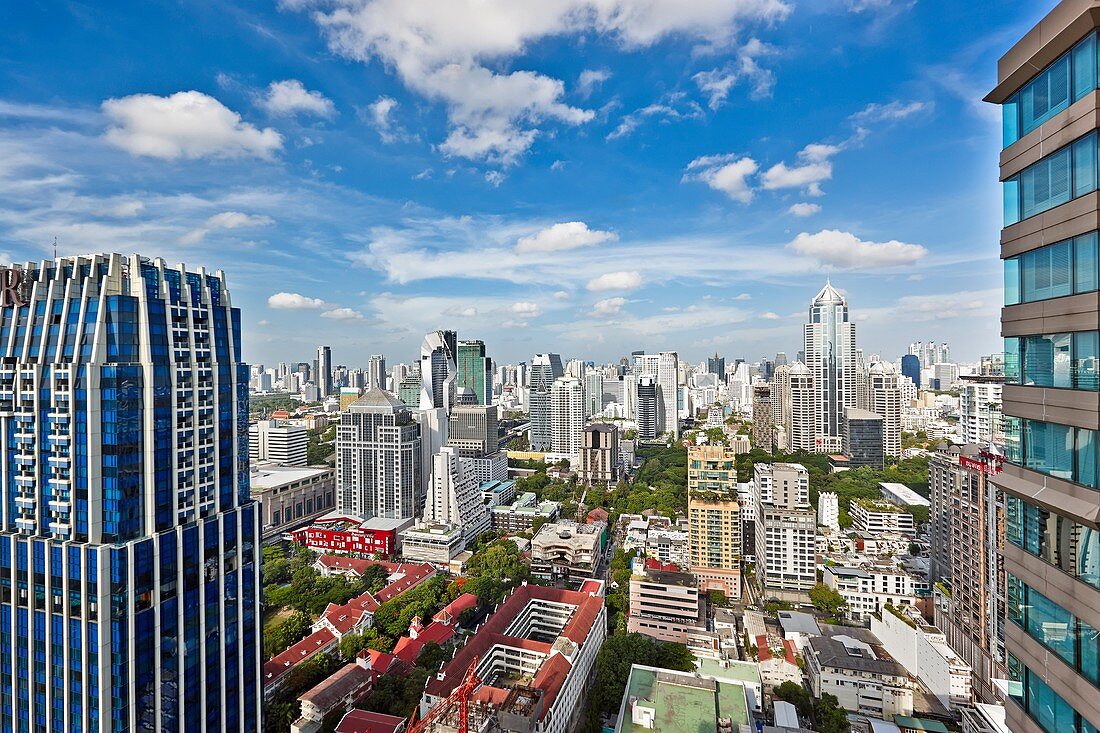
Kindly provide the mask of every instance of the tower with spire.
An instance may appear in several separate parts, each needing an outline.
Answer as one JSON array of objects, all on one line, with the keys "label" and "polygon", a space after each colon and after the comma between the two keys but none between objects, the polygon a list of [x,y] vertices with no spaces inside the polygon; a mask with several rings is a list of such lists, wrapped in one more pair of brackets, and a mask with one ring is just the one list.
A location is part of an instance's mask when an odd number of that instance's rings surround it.
[{"label": "tower with spire", "polygon": [[804,331],[805,363],[813,376],[815,396],[814,407],[816,414],[816,449],[820,452],[839,452],[841,447],[842,419],[845,407],[857,406],[857,357],[855,343],[855,325],[849,321],[848,304],[846,298],[827,280],[825,285],[812,301]]}]

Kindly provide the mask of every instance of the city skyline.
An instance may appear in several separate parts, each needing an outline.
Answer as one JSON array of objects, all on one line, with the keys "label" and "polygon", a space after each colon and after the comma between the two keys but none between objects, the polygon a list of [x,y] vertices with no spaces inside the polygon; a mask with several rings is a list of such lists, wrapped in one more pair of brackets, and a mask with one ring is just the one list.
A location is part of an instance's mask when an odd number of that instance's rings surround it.
[{"label": "city skyline", "polygon": [[[502,18],[500,8],[484,8],[486,23],[459,37],[446,24],[411,18],[396,4],[380,1],[319,5],[302,0],[272,8],[246,3],[225,14],[209,6],[135,6],[126,14],[25,9],[8,19],[7,56],[0,58],[1,233],[6,260],[48,259],[56,236],[59,251],[131,251],[235,272],[248,362],[271,363],[290,342],[305,350],[330,342],[338,362],[365,363],[371,353],[395,353],[428,331],[445,327],[482,338],[503,363],[548,349],[611,360],[642,345],[654,351],[675,349],[691,360],[715,350],[752,354],[796,351],[789,334],[826,272],[861,311],[860,332],[883,351],[899,353],[916,337],[958,343],[968,361],[995,350],[1001,279],[995,256],[999,190],[986,174],[996,164],[997,111],[976,101],[994,80],[988,59],[1033,24],[1050,4],[972,8],[945,2],[823,2],[804,8],[777,1],[717,4],[690,14],[615,15],[591,2],[563,2],[539,19]],[[394,29],[394,45],[386,46],[323,18],[333,7],[366,8]],[[131,64],[124,55],[87,53],[122,37],[156,65]],[[434,42],[431,53],[402,40],[416,22]],[[477,99],[458,98],[458,90],[482,77],[490,83]],[[438,72],[448,62],[462,73],[454,79]],[[187,114],[186,130],[170,124],[174,114]],[[890,41],[904,28],[906,45]],[[966,29],[987,28],[977,40]]]}]

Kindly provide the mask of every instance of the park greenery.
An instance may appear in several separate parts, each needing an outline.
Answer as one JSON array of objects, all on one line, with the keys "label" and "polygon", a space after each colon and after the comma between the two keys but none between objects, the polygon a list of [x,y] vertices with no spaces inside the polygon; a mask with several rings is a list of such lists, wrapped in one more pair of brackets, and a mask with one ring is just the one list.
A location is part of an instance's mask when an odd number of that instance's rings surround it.
[{"label": "park greenery", "polygon": [[249,413],[254,416],[266,416],[277,410],[285,410],[291,413],[303,406],[303,402],[298,396],[287,393],[274,393],[263,395],[249,395]]},{"label": "park greenery", "polygon": [[316,430],[308,432],[307,453],[307,464],[312,465],[324,464],[328,458],[335,453],[336,424],[333,424],[322,430]]}]

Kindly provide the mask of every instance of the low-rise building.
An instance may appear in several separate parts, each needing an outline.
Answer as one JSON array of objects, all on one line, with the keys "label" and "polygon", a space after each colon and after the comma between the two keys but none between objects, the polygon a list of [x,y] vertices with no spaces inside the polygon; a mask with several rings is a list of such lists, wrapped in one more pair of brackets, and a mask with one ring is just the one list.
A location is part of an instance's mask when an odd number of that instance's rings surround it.
[{"label": "low-rise building", "polygon": [[879,482],[879,489],[883,499],[898,506],[920,506],[929,507],[931,502],[904,484],[893,482]]},{"label": "low-rise building", "polygon": [[595,575],[607,540],[607,524],[602,522],[583,524],[567,520],[545,524],[531,540],[531,569],[534,576],[544,580],[563,581],[578,584]]},{"label": "low-rise building", "polygon": [[421,522],[403,531],[401,535],[401,555],[407,560],[415,562],[429,563],[436,566],[447,567],[454,558],[465,549],[466,543],[464,529],[459,525],[428,522]]},{"label": "low-rise building", "polygon": [[882,500],[852,499],[850,508],[850,512],[853,522],[853,529],[865,535],[874,536],[885,533],[901,533],[911,536],[915,535],[915,522],[912,514],[903,511],[895,504]]},{"label": "low-rise building", "polygon": [[687,567],[690,558],[689,547],[689,533],[684,531],[669,529],[653,528],[646,533],[645,548],[645,554],[649,557],[655,558],[664,564],[673,564],[683,567]]},{"label": "low-rise building", "polygon": [[560,512],[560,503],[549,501],[538,502],[536,495],[531,492],[525,492],[516,498],[512,504],[492,506],[491,511],[491,526],[494,531],[503,532],[525,532],[532,529],[536,521],[541,520],[548,522],[556,521]]},{"label": "low-rise building", "polygon": [[665,641],[684,644],[698,656],[718,656],[720,646],[717,634],[707,630],[707,609],[705,596],[700,593],[694,577],[688,573],[668,571],[647,568],[644,561],[635,558],[629,585],[629,608],[626,631]]},{"label": "low-rise building", "polygon": [[363,556],[391,557],[399,551],[400,533],[413,525],[414,519],[387,519],[379,517],[364,520],[356,516],[338,512],[334,512],[318,518],[310,525],[291,533],[291,540],[322,553],[344,553]]},{"label": "low-rise building", "polygon": [[974,700],[972,681],[972,669],[949,646],[943,633],[937,628],[922,622],[911,615],[904,615],[891,607],[876,616],[871,616],[871,630],[881,641],[885,649],[932,693],[942,705],[953,709],[971,705]]},{"label": "low-rise building", "polygon": [[262,539],[274,538],[291,529],[304,524],[335,509],[335,470],[330,467],[283,466],[269,463],[253,463],[250,473],[250,493],[252,498],[258,502],[261,508]]},{"label": "low-rise building", "polygon": [[805,651],[805,666],[812,695],[817,699],[826,693],[836,696],[840,706],[849,711],[876,718],[890,719],[896,715],[911,715],[913,711],[913,687],[905,668],[882,652],[877,652],[868,644],[845,635],[823,636],[810,638]]},{"label": "low-rise building", "polygon": [[346,713],[335,728],[335,733],[403,733],[406,729],[407,719],[402,717],[356,709]]},{"label": "low-rise building", "polygon": [[479,484],[479,488],[483,501],[488,508],[507,504],[513,501],[516,496],[515,480],[506,479],[501,480],[493,480],[483,481]]},{"label": "low-rise building", "polygon": [[737,682],[713,679],[686,672],[680,672],[634,664],[631,668],[619,712],[615,733],[682,733],[686,731],[744,731],[754,729],[753,717],[748,705],[746,688]]},{"label": "low-rise building", "polygon": [[886,604],[899,608],[916,605],[918,588],[927,586],[926,581],[914,577],[904,570],[891,566],[872,565],[868,567],[826,565],[823,571],[823,584],[841,594],[847,603],[846,615],[852,620],[862,622],[872,614],[880,612]]},{"label": "low-rise building", "polygon": [[335,711],[342,709],[346,712],[372,691],[376,678],[389,671],[396,661],[392,655],[364,648],[353,662],[347,664],[298,698],[301,708],[300,716],[291,726],[291,733],[316,733],[321,730],[324,718]]}]

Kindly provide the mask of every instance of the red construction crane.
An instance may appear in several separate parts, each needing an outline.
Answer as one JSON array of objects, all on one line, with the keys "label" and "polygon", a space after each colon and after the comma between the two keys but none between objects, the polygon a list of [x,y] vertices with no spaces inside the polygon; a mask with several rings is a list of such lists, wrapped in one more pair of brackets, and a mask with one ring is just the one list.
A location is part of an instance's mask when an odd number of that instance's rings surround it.
[{"label": "red construction crane", "polygon": [[452,691],[450,695],[442,700],[421,720],[416,720],[416,709],[410,719],[410,726],[405,733],[429,733],[436,722],[443,722],[444,718],[455,712],[456,704],[459,717],[458,724],[458,733],[469,733],[468,719],[469,707],[469,702],[475,689],[481,684],[481,680],[476,676],[477,657],[475,657],[461,683]]}]

